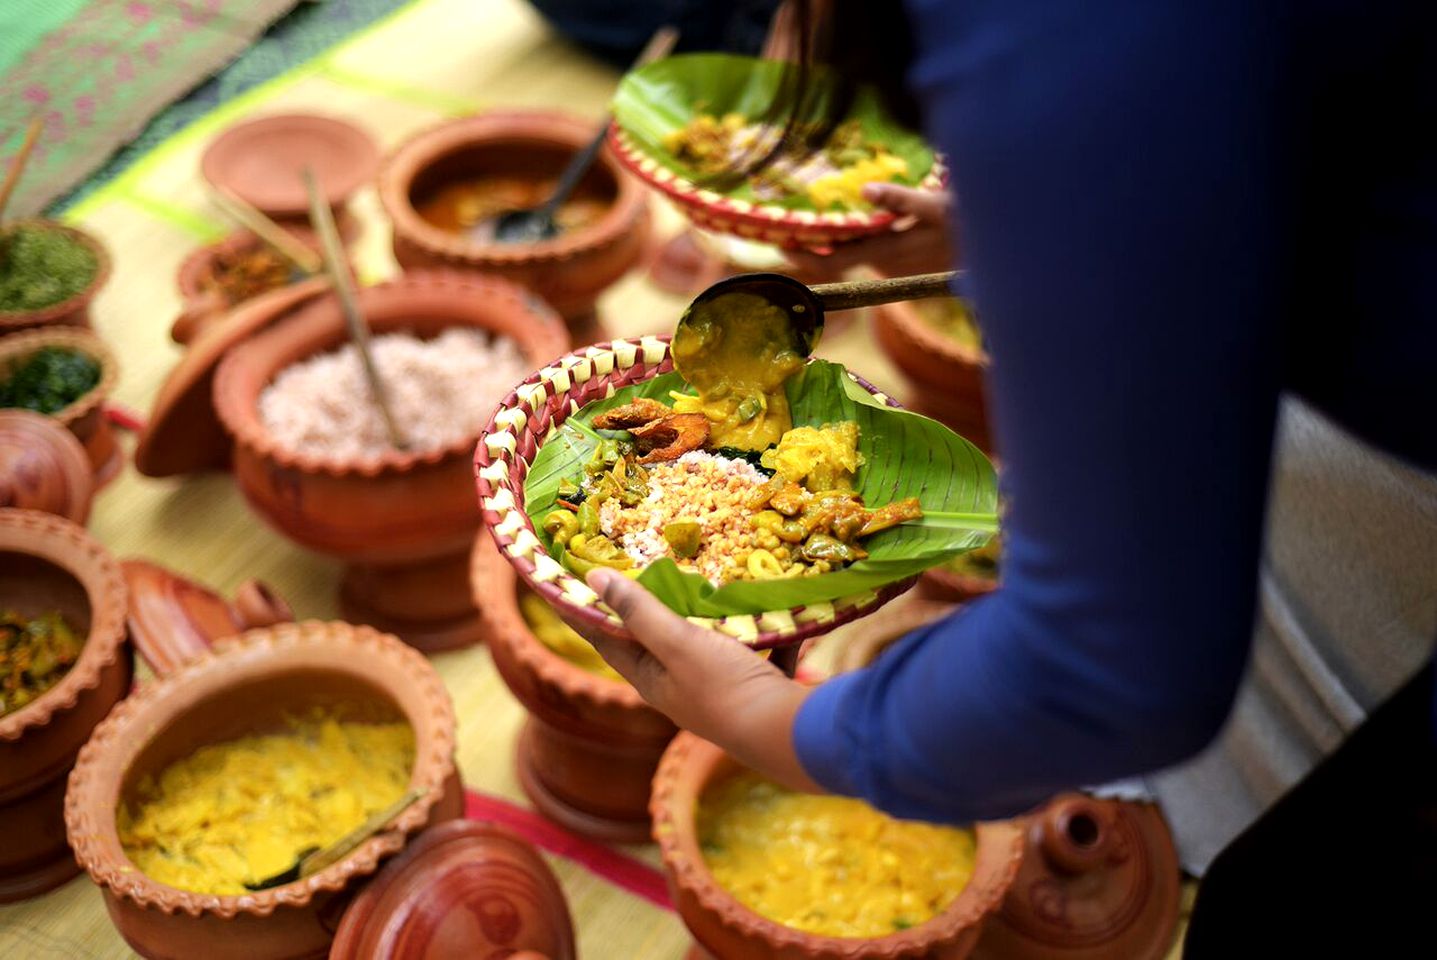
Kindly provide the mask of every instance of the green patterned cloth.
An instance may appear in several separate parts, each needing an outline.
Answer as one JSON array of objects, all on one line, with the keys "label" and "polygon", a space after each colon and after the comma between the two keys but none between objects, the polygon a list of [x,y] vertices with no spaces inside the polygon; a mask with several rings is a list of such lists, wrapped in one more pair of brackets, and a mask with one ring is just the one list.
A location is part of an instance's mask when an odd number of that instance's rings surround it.
[{"label": "green patterned cloth", "polygon": [[153,117],[137,136],[114,153],[100,169],[51,206],[48,214],[57,216],[121,174],[128,167],[177,132],[232,99],[286,71],[321,54],[350,35],[403,5],[407,0],[305,0],[279,20],[223,70]]}]

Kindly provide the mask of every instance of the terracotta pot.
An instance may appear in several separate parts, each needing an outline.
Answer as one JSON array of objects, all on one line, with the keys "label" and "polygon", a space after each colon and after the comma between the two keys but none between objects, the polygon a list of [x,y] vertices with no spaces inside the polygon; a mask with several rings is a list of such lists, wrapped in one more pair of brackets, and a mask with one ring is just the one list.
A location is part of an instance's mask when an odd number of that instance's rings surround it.
[{"label": "terracotta pot", "polygon": [[[161,679],[143,685],[106,718],[80,752],[65,799],[65,824],[78,861],[101,888],[111,919],[130,946],[145,957],[205,957],[209,960],[324,957],[343,913],[361,883],[421,829],[462,815],[462,789],[454,759],[456,718],[440,678],[420,655],[390,637],[368,628],[341,623],[304,622],[255,630],[225,641]],[[293,883],[240,896],[200,895],[164,885],[139,872],[123,853],[115,821],[118,804],[129,801],[140,779],[190,754],[203,745],[283,726],[284,718],[317,706],[348,704],[375,719],[402,718],[415,729],[416,757],[410,785],[428,792],[384,830],[335,864]]]},{"label": "terracotta pot", "polygon": [[951,613],[957,608],[952,603],[937,602],[919,597],[904,597],[853,627],[834,663],[835,672],[848,672],[867,666],[894,643],[908,634]]},{"label": "terracotta pot", "polygon": [[984,381],[988,358],[983,352],[967,349],[926,324],[913,303],[894,303],[874,308],[874,334],[886,354],[908,379],[910,388],[909,408],[942,422],[987,453],[994,451],[989,422]]},{"label": "terracotta pot", "polygon": [[958,960],[970,954],[987,919],[998,909],[1020,866],[1022,831],[1011,823],[976,824],[977,852],[973,877],[957,898],[939,915],[908,930],[867,940],[821,936],[782,926],[751,911],[718,884],[705,866],[696,832],[695,810],[705,790],[742,770],[739,764],[716,746],[684,731],[678,735],[664,756],[653,785],[654,838],[659,845],[676,908],[701,948],[720,960],[852,960],[856,958]]},{"label": "terracotta pot", "polygon": [[109,348],[99,337],[88,331],[66,327],[53,327],[26,331],[0,339],[0,379],[4,379],[30,356],[44,347],[54,347],[81,352],[95,359],[100,365],[100,380],[90,391],[50,417],[74,434],[84,447],[95,474],[96,487],[102,486],[117,474],[123,463],[123,454],[104,415],[103,406],[117,383],[119,375],[118,363]]},{"label": "terracotta pot", "polygon": [[647,705],[630,684],[588,672],[551,651],[530,631],[517,603],[517,591],[526,591],[489,536],[483,534],[475,540],[470,577],[494,663],[509,689],[530,715],[516,745],[515,760],[521,785],[536,808],[550,819],[574,831],[606,841],[640,843],[650,834],[649,803],[651,782],[662,754],[677,730],[668,719]]},{"label": "terracotta pot", "polygon": [[1176,849],[1165,821],[1155,804],[1102,799],[1075,793],[1061,795],[1023,822],[1026,846],[1020,871],[997,917],[985,927],[976,955],[984,960],[1160,960],[1170,954],[1180,913],[1181,878]]},{"label": "terracotta pot", "polygon": [[76,437],[50,417],[27,410],[0,409],[0,507],[14,507],[38,510],[57,515],[83,525],[88,518],[94,487],[92,468],[85,450]]},{"label": "terracotta pot", "polygon": [[[278,448],[264,427],[257,412],[258,396],[281,370],[309,356],[338,348],[348,337],[337,299],[325,294],[294,315],[228,352],[215,377],[215,407],[225,428],[236,438],[232,469],[242,492],[264,520],[302,545],[348,562],[340,597],[345,617],[393,632],[428,652],[477,642],[482,636],[468,583],[468,555],[481,519],[473,501],[470,460],[479,432],[427,453],[389,452],[343,464]],[[514,338],[534,369],[563,353],[568,339],[559,318],[523,289],[503,280],[449,272],[421,272],[359,291],[359,305],[375,334],[409,329],[424,337],[454,326],[474,327]]]},{"label": "terracotta pot", "polygon": [[0,823],[5,824],[5,842],[0,844],[0,903],[40,894],[61,884],[79,872],[66,841],[63,817],[65,782],[79,750],[94,728],[131,686],[132,662],[125,632],[126,588],[118,564],[81,527],[58,517],[30,510],[0,509],[0,606],[32,614],[58,609],[70,624],[87,634],[81,655],[61,681],[30,704],[0,718]]},{"label": "terracotta pot", "polygon": [[14,311],[0,310],[0,336],[28,329],[53,325],[88,327],[90,323],[90,304],[107,281],[111,270],[111,260],[105,247],[96,237],[80,229],[53,221],[40,219],[26,219],[7,224],[6,229],[21,227],[42,228],[65,233],[91,250],[97,261],[96,273],[87,287],[68,299],[44,308],[26,311]]},{"label": "terracotta pot", "polygon": [[374,960],[380,958],[435,960],[464,957],[518,960],[572,960],[576,955],[572,922],[559,882],[538,852],[509,831],[495,824],[455,821],[430,830],[386,866],[347,909],[330,953],[330,960]]},{"label": "terracotta pot", "polygon": [[429,224],[415,210],[415,201],[449,180],[488,173],[556,178],[571,156],[589,142],[595,133],[594,122],[555,112],[496,111],[440,124],[411,138],[390,156],[379,176],[380,198],[394,225],[394,255],[405,268],[428,266],[459,267],[501,275],[531,288],[553,305],[569,322],[577,343],[587,344],[604,338],[593,313],[598,296],[639,262],[646,249],[650,220],[644,188],[626,175],[606,150],[586,175],[579,188],[614,197],[611,207],[597,223],[536,244],[506,245],[479,243]]},{"label": "terracotta pot", "polygon": [[231,126],[210,143],[201,158],[201,173],[210,184],[230,191],[271,218],[307,221],[309,204],[301,173],[307,167],[313,170],[320,190],[336,213],[343,209],[349,197],[372,177],[379,161],[379,148],[364,130],[339,118],[318,114],[277,114],[250,119]]}]

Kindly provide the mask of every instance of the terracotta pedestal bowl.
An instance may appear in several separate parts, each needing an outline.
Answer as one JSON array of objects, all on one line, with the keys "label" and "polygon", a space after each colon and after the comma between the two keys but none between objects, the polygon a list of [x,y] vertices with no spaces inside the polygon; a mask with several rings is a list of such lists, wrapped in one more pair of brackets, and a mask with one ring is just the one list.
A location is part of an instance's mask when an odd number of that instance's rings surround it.
[{"label": "terracotta pedestal bowl", "polygon": [[942,422],[987,453],[993,453],[993,441],[989,424],[984,382],[988,358],[982,351],[969,349],[940,333],[925,321],[914,303],[897,303],[874,308],[874,333],[883,350],[909,381],[907,407]]},{"label": "terracotta pedestal bowl", "polygon": [[[221,363],[215,379],[215,407],[227,431],[236,439],[232,471],[247,500],[267,522],[303,546],[347,562],[340,600],[346,618],[393,632],[427,652],[476,643],[482,636],[469,587],[468,556],[481,520],[473,499],[470,460],[479,432],[430,453],[387,452],[367,459],[341,463],[279,448],[257,415],[258,396],[281,370],[312,355],[336,349],[348,339],[337,299],[328,294],[231,351]],[[424,338],[456,325],[477,328],[516,339],[529,365],[537,370],[565,351],[568,336],[558,316],[521,288],[504,280],[449,272],[421,272],[359,291],[359,305],[375,335],[407,329]]]},{"label": "terracotta pedestal bowl", "polygon": [[592,139],[595,122],[556,112],[496,111],[444,123],[419,134],[400,146],[388,160],[379,177],[380,198],[394,226],[394,254],[403,267],[439,266],[472,269],[500,275],[529,287],[553,305],[569,322],[576,343],[582,345],[605,339],[594,310],[597,297],[641,260],[648,240],[650,219],[645,192],[605,150],[580,184],[577,192],[608,201],[608,209],[597,222],[539,243],[512,245],[481,243],[433,225],[420,216],[416,208],[446,184],[489,175],[553,180],[572,156]]},{"label": "terracotta pedestal bowl", "polygon": [[548,818],[576,832],[607,841],[642,843],[650,836],[649,800],[651,783],[661,756],[677,730],[666,717],[649,707],[629,684],[586,671],[550,650],[530,630],[517,603],[517,591],[527,591],[487,535],[480,534],[475,543],[471,569],[471,583],[485,626],[488,646],[502,680],[530,714],[516,747],[515,760],[521,785],[534,806]]},{"label": "terracotta pedestal bowl", "polygon": [[64,835],[63,808],[66,778],[84,741],[131,685],[132,662],[125,631],[126,589],[119,565],[77,525],[58,517],[30,510],[0,509],[0,606],[32,615],[58,609],[67,622],[87,637],[79,659],[59,683],[20,710],[0,716],[0,824],[4,824],[5,840],[0,845],[0,903],[18,900],[50,890],[79,872]]},{"label": "terracotta pedestal bowl", "polygon": [[21,227],[52,230],[66,234],[89,249],[97,259],[96,272],[89,284],[81,291],[61,302],[35,310],[0,310],[0,336],[24,330],[55,325],[86,327],[90,326],[90,304],[107,281],[111,270],[111,262],[107,251],[97,238],[79,229],[50,220],[28,219],[9,224],[6,229]]},{"label": "terracotta pedestal bowl", "polygon": [[976,824],[977,854],[973,878],[948,908],[930,920],[901,932],[874,939],[824,937],[782,926],[751,911],[717,883],[705,865],[696,832],[695,810],[705,790],[744,769],[718,747],[687,732],[680,732],[664,755],[653,785],[654,839],[659,845],[677,911],[699,945],[688,956],[692,960],[710,956],[722,960],[850,960],[857,958],[956,960],[970,955],[986,920],[997,911],[1019,868],[1022,845],[1021,829],[1010,823]]},{"label": "terracotta pedestal bowl", "polygon": [[103,406],[116,385],[119,375],[118,363],[107,345],[97,336],[85,330],[60,326],[27,331],[0,339],[0,380],[8,378],[13,370],[42,348],[53,347],[84,353],[97,361],[100,367],[100,381],[87,393],[50,417],[74,434],[84,447],[95,475],[95,487],[102,486],[115,476],[123,465],[124,456],[104,415]]},{"label": "terracotta pedestal bowl", "polygon": [[[441,680],[424,659],[391,636],[343,623],[304,622],[255,630],[225,641],[161,679],[143,685],[108,716],[81,751],[65,799],[65,824],[77,860],[101,888],[110,917],[126,941],[145,958],[204,957],[208,960],[314,959],[326,955],[344,910],[365,880],[424,828],[462,815],[462,790],[454,759],[456,719]],[[284,727],[284,718],[317,707],[332,707],[368,720],[405,720],[414,728],[417,752],[410,785],[428,792],[382,832],[333,865],[294,883],[242,896],[200,895],[160,884],[135,869],[122,850],[116,825],[117,805],[131,800],[138,782],[207,744]]]}]

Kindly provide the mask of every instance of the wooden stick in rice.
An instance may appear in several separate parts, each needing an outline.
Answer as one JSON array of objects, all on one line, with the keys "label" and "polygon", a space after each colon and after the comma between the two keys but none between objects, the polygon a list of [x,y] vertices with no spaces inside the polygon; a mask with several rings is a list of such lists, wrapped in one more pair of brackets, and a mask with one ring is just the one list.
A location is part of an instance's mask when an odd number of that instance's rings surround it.
[{"label": "wooden stick in rice", "polygon": [[392,415],[387,399],[387,394],[369,348],[368,328],[359,310],[350,280],[342,246],[329,204],[320,190],[312,169],[306,167],[302,175],[309,196],[311,221],[321,240],[325,256],[326,267],[346,320],[351,338],[359,354],[370,388],[372,398],[382,417],[392,445],[399,450],[407,449],[407,444]]}]

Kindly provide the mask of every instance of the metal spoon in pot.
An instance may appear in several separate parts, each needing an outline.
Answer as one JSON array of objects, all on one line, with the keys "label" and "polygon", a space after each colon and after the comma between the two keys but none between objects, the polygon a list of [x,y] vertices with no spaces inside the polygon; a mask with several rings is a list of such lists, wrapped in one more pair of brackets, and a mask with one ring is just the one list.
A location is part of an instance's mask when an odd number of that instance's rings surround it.
[{"label": "metal spoon in pot", "polygon": [[873,280],[846,281],[809,286],[791,277],[775,273],[757,273],[741,274],[719,281],[698,295],[680,318],[679,327],[683,327],[695,313],[703,311],[718,298],[729,294],[740,293],[756,296],[783,310],[805,356],[811,354],[822,334],[825,310],[843,310],[903,301],[953,296],[951,287],[958,274],[955,270],[937,273]]},{"label": "metal spoon in pot", "polygon": [[[562,173],[553,193],[540,207],[531,209],[508,211],[475,224],[468,232],[469,238],[480,243],[516,244],[537,242],[553,238],[561,232],[554,216],[573,192],[596,158],[607,137],[611,117],[606,114],[600,127],[589,144],[573,157]],[[632,70],[669,55],[678,39],[678,30],[666,25],[655,32],[636,60]]]}]

